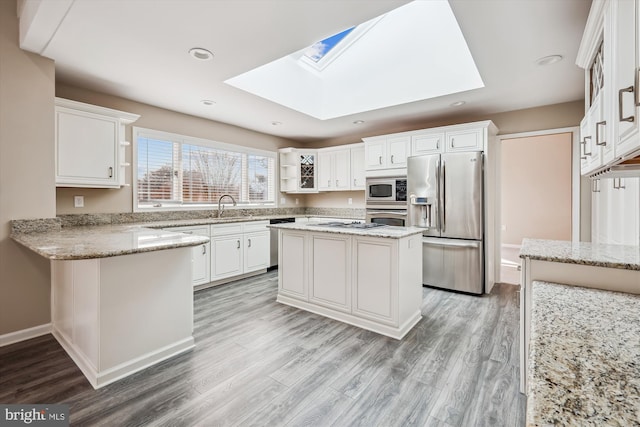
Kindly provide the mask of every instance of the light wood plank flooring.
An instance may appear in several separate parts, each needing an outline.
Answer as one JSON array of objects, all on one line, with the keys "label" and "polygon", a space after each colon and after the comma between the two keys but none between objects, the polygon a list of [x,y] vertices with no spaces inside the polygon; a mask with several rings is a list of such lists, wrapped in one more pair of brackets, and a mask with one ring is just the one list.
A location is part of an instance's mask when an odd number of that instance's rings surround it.
[{"label": "light wood plank flooring", "polygon": [[518,312],[515,286],[497,284],[491,296],[476,297],[423,287],[423,319],[401,342],[316,315],[276,303],[277,271],[195,293],[195,327],[196,349],[98,390],[93,390],[72,361],[50,335],[0,348],[0,403],[70,403],[72,425],[137,426],[499,426],[517,427],[524,425],[525,397],[518,392]]}]

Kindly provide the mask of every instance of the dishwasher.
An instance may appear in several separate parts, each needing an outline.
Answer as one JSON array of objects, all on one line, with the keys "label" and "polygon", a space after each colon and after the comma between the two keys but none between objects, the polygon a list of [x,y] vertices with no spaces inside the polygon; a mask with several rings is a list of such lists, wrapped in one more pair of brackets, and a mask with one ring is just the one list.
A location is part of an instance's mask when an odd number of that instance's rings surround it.
[{"label": "dishwasher", "polygon": [[[270,259],[269,268],[271,269],[277,266],[278,262],[278,229],[270,229]],[[288,223],[295,222],[295,218],[285,218],[273,219],[269,220],[270,224],[275,224]]]}]

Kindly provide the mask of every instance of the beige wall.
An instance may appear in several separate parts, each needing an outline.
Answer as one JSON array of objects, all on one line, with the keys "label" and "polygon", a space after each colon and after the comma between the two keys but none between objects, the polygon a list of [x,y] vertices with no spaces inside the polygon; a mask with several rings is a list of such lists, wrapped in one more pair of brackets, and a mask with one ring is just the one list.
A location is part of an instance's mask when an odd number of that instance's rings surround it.
[{"label": "beige wall", "polygon": [[[131,142],[132,126],[147,128],[256,148],[275,151],[279,148],[300,145],[293,141],[241,128],[144,104],[118,97],[61,84],[56,84],[56,96],[136,114],[142,116],[136,122],[126,128],[126,137]],[[61,214],[133,212],[132,187],[125,187],[118,189],[97,189],[57,188],[57,213]],[[73,195],[83,195],[85,199],[85,208],[73,208]],[[295,206],[290,197],[286,197],[286,202],[283,207]],[[132,183],[132,168],[129,168],[126,183]],[[127,152],[127,161],[131,163],[131,145]]]},{"label": "beige wall", "polygon": [[[329,208],[334,208],[338,207],[343,208],[365,208],[365,192],[361,190],[362,191],[340,191],[306,195],[306,207]],[[351,200],[352,204],[349,204],[349,197]]]},{"label": "beige wall", "polygon": [[53,61],[21,50],[18,46],[18,24],[15,1],[0,1],[0,335],[11,332],[50,323],[50,295],[49,264],[47,260],[9,240],[10,219],[55,217],[54,156],[54,86],[55,74]]},{"label": "beige wall", "polygon": [[502,205],[501,220],[503,228],[502,233],[502,243],[519,245],[524,237],[533,238],[564,240],[571,240],[571,173],[572,133],[547,135],[503,140],[501,147],[501,189]]}]

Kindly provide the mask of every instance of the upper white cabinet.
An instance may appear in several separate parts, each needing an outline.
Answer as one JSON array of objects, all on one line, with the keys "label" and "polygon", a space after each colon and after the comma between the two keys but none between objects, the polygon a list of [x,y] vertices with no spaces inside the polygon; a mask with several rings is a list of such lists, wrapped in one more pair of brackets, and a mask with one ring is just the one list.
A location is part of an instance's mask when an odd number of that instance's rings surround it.
[{"label": "upper white cabinet", "polygon": [[585,118],[581,124],[581,174],[593,174],[640,154],[640,99],[638,87],[640,68],[640,0],[595,0],[592,5],[576,63],[585,70]]},{"label": "upper white cabinet", "polygon": [[301,150],[294,148],[279,149],[280,179],[280,192],[303,193],[317,192],[318,190],[316,177],[317,173],[318,154],[316,150]]},{"label": "upper white cabinet", "polygon": [[433,133],[419,134],[412,136],[411,149],[412,155],[433,154],[442,152],[444,146],[445,134],[442,132],[435,132]]},{"label": "upper white cabinet", "polygon": [[446,152],[467,151],[483,151],[484,143],[483,132],[481,128],[454,130],[446,132],[446,143],[445,150]]},{"label": "upper white cabinet", "polygon": [[131,144],[125,140],[125,125],[132,123],[141,116],[60,98],[55,98],[55,154],[56,186],[65,187],[117,188],[125,185],[125,168],[129,166],[125,161],[125,147]]},{"label": "upper white cabinet", "polygon": [[362,139],[365,143],[365,167],[367,171],[372,170],[380,170],[399,169],[406,168],[410,147],[410,143],[411,139],[410,135],[391,135]]},{"label": "upper white cabinet", "polygon": [[351,190],[365,190],[365,152],[364,143],[352,145],[350,149],[350,180]]},{"label": "upper white cabinet", "polygon": [[317,171],[318,181],[318,191],[325,191],[348,190],[351,188],[350,181],[351,167],[350,158],[351,152],[350,148],[327,148],[318,150],[318,167]]}]

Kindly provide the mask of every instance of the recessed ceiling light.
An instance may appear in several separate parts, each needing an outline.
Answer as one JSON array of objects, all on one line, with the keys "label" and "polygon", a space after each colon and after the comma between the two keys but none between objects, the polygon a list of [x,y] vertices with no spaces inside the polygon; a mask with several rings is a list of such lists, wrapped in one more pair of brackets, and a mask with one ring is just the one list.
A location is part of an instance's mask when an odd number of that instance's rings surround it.
[{"label": "recessed ceiling light", "polygon": [[189,50],[189,54],[194,58],[202,61],[211,60],[213,57],[213,53],[206,49],[202,48],[193,48]]},{"label": "recessed ceiling light", "polygon": [[449,105],[452,107],[458,107],[463,105],[467,102],[463,101],[459,101],[455,102]]},{"label": "recessed ceiling light", "polygon": [[215,101],[205,99],[200,101],[203,105],[207,106],[211,106],[216,104]]},{"label": "recessed ceiling light", "polygon": [[551,55],[536,59],[535,63],[540,66],[544,66],[556,63],[562,60],[564,56],[558,55]]},{"label": "recessed ceiling light", "polygon": [[352,122],[354,123],[352,124],[360,125],[358,124],[362,124],[365,122],[362,120],[357,120]]},{"label": "recessed ceiling light", "polygon": [[282,124],[283,123],[278,121],[274,121],[270,123],[274,126],[278,126]]}]

